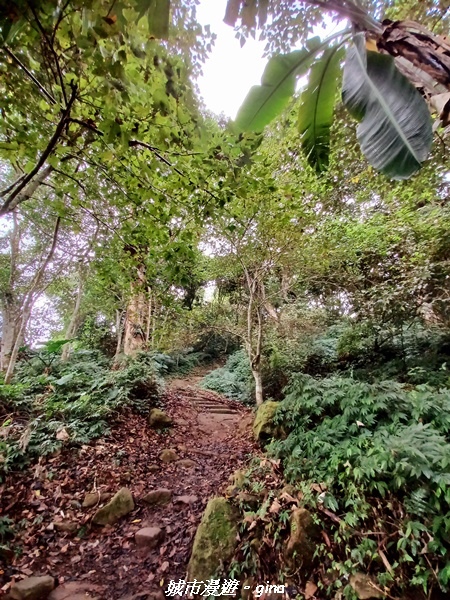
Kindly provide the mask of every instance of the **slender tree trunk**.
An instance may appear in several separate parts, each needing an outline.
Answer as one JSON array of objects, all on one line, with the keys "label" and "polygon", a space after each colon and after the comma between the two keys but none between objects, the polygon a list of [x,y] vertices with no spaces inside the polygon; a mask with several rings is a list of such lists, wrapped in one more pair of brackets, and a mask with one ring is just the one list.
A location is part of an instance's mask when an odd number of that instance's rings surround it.
[{"label": "slender tree trunk", "polygon": [[[71,318],[65,333],[65,339],[71,339],[76,336],[80,323],[81,304],[82,302],[85,285],[90,270],[90,266],[88,257],[97,239],[100,227],[98,223],[94,234],[83,255],[83,262],[80,263],[78,277],[78,285],[77,296]],[[67,360],[72,350],[72,344],[68,344],[63,348],[62,357],[63,361]]]},{"label": "slender tree trunk", "polygon": [[52,244],[46,258],[39,268],[27,293],[23,303],[22,314],[20,320],[20,326],[10,354],[9,362],[5,376],[5,383],[8,384],[11,382],[20,347],[23,343],[26,329],[34,304],[40,293],[42,293],[41,284],[46,270],[53,257],[57,244],[58,235],[61,221],[61,217],[57,217],[53,234]]},{"label": "slender tree trunk", "polygon": [[[264,300],[260,283],[256,278],[252,278],[248,270],[244,267],[249,293],[249,299],[247,307],[247,332],[246,349],[251,365],[252,374],[255,382],[255,399],[258,406],[263,403],[263,390],[261,366],[262,339],[263,337],[263,318],[261,305]],[[256,318],[256,332],[255,329],[255,316]]]},{"label": "slender tree trunk", "polygon": [[126,311],[122,311],[116,310],[116,320],[117,342],[116,349],[113,362],[116,363],[120,354],[122,350],[123,335],[126,324]]},{"label": "slender tree trunk", "polygon": [[7,371],[11,355],[20,325],[20,317],[21,307],[15,292],[16,281],[18,277],[18,265],[21,237],[21,230],[16,211],[13,211],[13,226],[10,235],[10,254],[9,275],[8,282],[5,289],[0,292],[0,297],[2,309],[2,336],[0,350],[0,367],[3,372]]},{"label": "slender tree trunk", "polygon": [[[80,279],[75,303],[71,318],[65,332],[65,339],[72,339],[76,334],[78,330],[80,323],[80,314],[81,302],[83,295],[84,287],[84,283],[83,279]],[[72,344],[69,343],[64,346],[61,358],[62,361],[66,361],[69,357],[71,353],[72,349]]]},{"label": "slender tree trunk", "polygon": [[256,403],[259,407],[263,402],[263,391],[262,376],[260,368],[256,370],[252,369],[252,372],[255,383],[255,395]]},{"label": "slender tree trunk", "polygon": [[149,346],[151,329],[152,319],[152,292],[150,287],[148,290],[149,297],[148,302],[147,327],[146,328],[145,342],[147,347]]},{"label": "slender tree trunk", "polygon": [[21,319],[19,331],[17,332],[13,347],[11,351],[8,366],[5,375],[5,384],[9,384],[11,382],[17,360],[18,355],[20,347],[23,345],[24,341],[25,333],[31,314],[34,302],[30,302],[23,311]]},{"label": "slender tree trunk", "polygon": [[10,359],[10,356],[14,346],[15,341],[17,337],[20,324],[20,310],[11,302],[3,304],[2,317],[2,335],[0,349],[0,370],[3,372],[7,371]]}]

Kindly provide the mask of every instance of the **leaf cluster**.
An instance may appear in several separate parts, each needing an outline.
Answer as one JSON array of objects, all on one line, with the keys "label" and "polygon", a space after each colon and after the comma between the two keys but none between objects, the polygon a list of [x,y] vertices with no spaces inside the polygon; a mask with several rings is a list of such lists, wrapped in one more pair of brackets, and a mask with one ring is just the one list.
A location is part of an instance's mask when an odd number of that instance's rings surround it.
[{"label": "leaf cluster", "polygon": [[372,569],[389,588],[408,579],[427,590],[436,584],[435,573],[439,573],[439,584],[444,589],[447,584],[448,535],[450,524],[450,392],[446,389],[437,390],[425,385],[410,388],[393,381],[379,381],[373,384],[337,376],[319,380],[303,374],[296,374],[287,389],[285,399],[281,402],[276,419],[289,432],[285,440],[272,442],[270,452],[283,459],[286,477],[301,484],[306,505],[331,515],[331,525],[325,518],[325,524],[333,541],[332,552],[325,544],[316,552],[332,569],[338,564],[348,573],[355,569]]},{"label": "leaf cluster", "polygon": [[161,388],[161,381],[158,377],[153,357],[144,354],[132,359],[125,360],[121,369],[111,370],[111,362],[97,351],[79,349],[71,354],[69,361],[58,360],[44,370],[42,362],[37,355],[20,364],[14,384],[2,386],[0,393],[0,406],[4,415],[0,451],[2,471],[26,465],[31,459],[57,451],[64,442],[74,444],[84,443],[107,433],[109,420],[119,411],[129,408],[145,414],[158,400]]}]

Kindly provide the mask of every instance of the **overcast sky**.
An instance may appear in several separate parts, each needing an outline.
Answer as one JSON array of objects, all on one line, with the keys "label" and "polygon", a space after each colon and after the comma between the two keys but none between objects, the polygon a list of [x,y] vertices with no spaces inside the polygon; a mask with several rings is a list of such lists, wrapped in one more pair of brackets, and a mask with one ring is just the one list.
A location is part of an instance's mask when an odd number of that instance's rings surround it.
[{"label": "overcast sky", "polygon": [[262,58],[265,43],[249,39],[241,49],[232,27],[225,25],[223,21],[227,0],[202,0],[197,9],[198,21],[203,25],[210,24],[212,32],[217,33],[217,39],[212,52],[203,69],[204,75],[199,81],[199,86],[207,108],[217,114],[224,113],[229,117],[234,118],[251,85],[259,84],[267,60]]}]

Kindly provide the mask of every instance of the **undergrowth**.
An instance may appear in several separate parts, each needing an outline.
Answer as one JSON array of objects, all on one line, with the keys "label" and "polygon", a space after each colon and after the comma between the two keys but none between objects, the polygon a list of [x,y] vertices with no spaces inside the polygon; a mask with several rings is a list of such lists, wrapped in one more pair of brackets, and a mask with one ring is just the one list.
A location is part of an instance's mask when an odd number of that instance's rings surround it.
[{"label": "undergrowth", "polygon": [[35,457],[56,452],[64,442],[85,443],[108,432],[108,421],[117,411],[128,407],[145,414],[158,399],[161,383],[152,355],[142,354],[133,359],[124,360],[120,369],[111,369],[111,362],[98,351],[78,350],[66,361],[53,357],[50,364],[48,352],[35,353],[20,363],[13,384],[0,386],[0,472],[22,467]]},{"label": "undergrowth", "polygon": [[[425,385],[414,387],[384,380],[373,384],[342,377],[334,377],[318,380],[303,374],[295,374],[287,389],[285,399],[280,404],[276,419],[288,433],[286,439],[273,441],[268,451],[271,455],[282,459],[285,478],[299,486],[304,506],[316,511],[328,536],[316,549],[317,560],[326,567],[332,582],[325,591],[330,597],[348,581],[349,574],[358,570],[372,573],[378,577],[378,583],[392,594],[401,593],[402,586],[420,587],[425,593],[434,586],[447,591],[450,576],[450,389],[437,390]],[[348,588],[346,597],[351,597],[352,591]]]},{"label": "undergrowth", "polygon": [[253,393],[254,389],[252,375],[248,357],[244,350],[239,350],[230,355],[224,367],[216,369],[205,376],[201,383],[201,387],[220,393],[232,399],[248,404],[253,403]]}]

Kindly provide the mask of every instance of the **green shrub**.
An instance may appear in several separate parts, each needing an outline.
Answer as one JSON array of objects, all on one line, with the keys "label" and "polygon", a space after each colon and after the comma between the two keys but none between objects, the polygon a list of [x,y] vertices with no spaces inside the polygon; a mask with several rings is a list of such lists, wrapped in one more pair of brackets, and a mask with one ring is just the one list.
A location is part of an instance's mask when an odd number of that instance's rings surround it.
[{"label": "green shrub", "polygon": [[[341,377],[317,380],[307,375],[295,374],[275,418],[290,432],[285,440],[271,443],[270,452],[283,460],[287,479],[301,482],[305,505],[329,511],[336,516],[336,521],[325,522],[335,543],[336,556],[330,558],[329,548],[324,544],[318,550],[321,559],[332,570],[340,570],[344,579],[354,569],[374,570],[385,583],[401,578],[426,590],[436,583],[436,572],[441,586],[445,588],[450,578],[449,546],[450,534],[450,390],[436,391],[426,385],[411,389],[390,380],[372,384]],[[385,562],[378,551],[380,539],[392,572],[386,571]],[[374,546],[369,553],[366,548],[368,544]]]},{"label": "green shrub", "polygon": [[230,398],[245,403],[253,403],[253,381],[251,369],[248,357],[244,350],[239,350],[231,355],[228,359],[224,367],[214,370],[204,377],[201,383],[201,387],[220,393]]},{"label": "green shrub", "polygon": [[96,351],[80,350],[73,353],[68,361],[55,360],[50,371],[42,373],[42,365],[36,356],[21,364],[13,384],[0,387],[0,405],[4,411],[5,417],[0,425],[0,467],[4,470],[24,466],[31,458],[55,452],[61,445],[58,433],[64,430],[72,443],[85,443],[108,432],[108,419],[119,409],[128,407],[145,414],[158,399],[160,388],[152,357],[146,353],[124,361],[121,369],[111,371],[109,361]]},{"label": "green shrub", "polygon": [[173,375],[188,374],[192,369],[201,364],[208,361],[208,356],[201,352],[194,352],[190,350],[183,351],[185,352],[180,351],[169,354],[167,354],[156,352],[150,353],[151,358],[157,372],[160,377],[164,377]]}]

